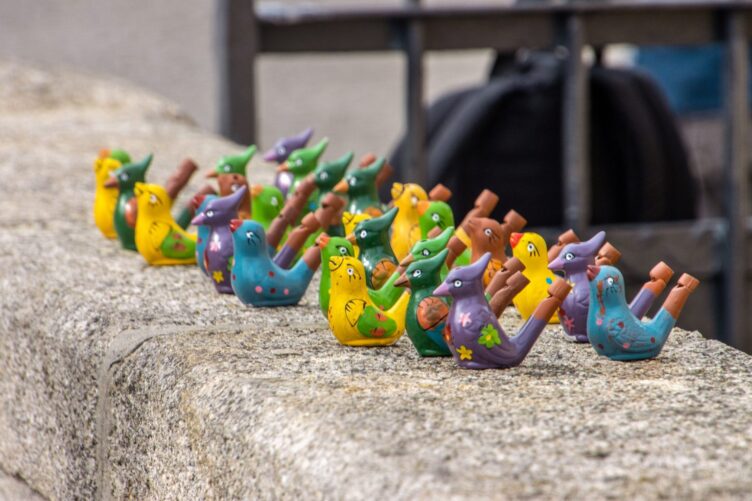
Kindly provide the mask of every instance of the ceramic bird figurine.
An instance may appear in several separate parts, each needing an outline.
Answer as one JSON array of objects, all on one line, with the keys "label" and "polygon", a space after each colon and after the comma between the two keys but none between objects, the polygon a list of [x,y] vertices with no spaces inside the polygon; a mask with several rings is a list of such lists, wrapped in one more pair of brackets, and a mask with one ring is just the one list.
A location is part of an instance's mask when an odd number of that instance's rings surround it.
[{"label": "ceramic bird figurine", "polygon": [[[353,253],[353,246],[345,237],[336,237],[323,233],[318,236],[316,243],[321,250],[321,258],[322,262],[327,263],[330,257],[337,256],[348,256],[355,257]],[[405,291],[395,284],[401,275],[397,270],[386,282],[380,289],[368,289],[368,294],[371,299],[379,308],[386,310],[392,307],[402,294]],[[323,315],[327,317],[331,285],[329,268],[324,266],[321,273],[319,295],[319,302]]]},{"label": "ceramic bird figurine", "polygon": [[392,224],[398,212],[398,208],[394,207],[382,215],[360,222],[355,228],[353,233],[355,241],[360,249],[358,258],[364,265],[366,276],[366,284],[371,288],[378,290],[397,268],[398,263],[391,248],[389,232]]},{"label": "ceramic bird figurine", "polygon": [[[544,239],[539,234],[530,232],[522,233],[515,232],[509,237],[514,257],[518,258],[524,266],[523,275],[529,280],[529,284],[519,293],[515,297],[513,301],[515,306],[523,319],[527,319],[532,313],[540,302],[548,296],[548,288],[558,277],[548,269],[548,250]],[[559,323],[558,317],[556,313],[550,318],[550,323]]]},{"label": "ceramic bird figurine", "polygon": [[[353,235],[356,226],[361,222],[368,219],[372,219],[374,217],[370,214],[366,213],[355,214],[345,211],[342,216],[342,224],[344,232],[344,235]],[[359,256],[360,251],[356,244],[353,246],[356,258]]]},{"label": "ceramic bird figurine", "polygon": [[343,178],[348,167],[353,160],[354,154],[349,152],[339,158],[329,162],[324,162],[318,165],[313,172],[313,178],[319,193],[319,204],[326,195],[334,190],[334,188]]},{"label": "ceramic bird figurine", "polygon": [[652,319],[644,322],[630,311],[625,298],[625,283],[621,272],[613,266],[600,266],[588,265],[587,272],[591,307],[587,319],[587,332],[589,341],[598,354],[619,361],[639,360],[657,357],[660,352],[677,320],[680,313],[689,296],[699,286],[699,281],[690,275],[684,273],[667,298],[662,307]]},{"label": "ceramic bird figurine", "polygon": [[456,361],[461,367],[471,369],[506,368],[517,366],[523,361],[542,332],[550,317],[555,311],[571,288],[563,279],[558,279],[549,287],[550,296],[543,300],[515,337],[507,337],[485,298],[482,280],[492,254],[487,253],[471,265],[452,269],[444,282],[432,292],[436,296],[451,296],[453,300],[446,322],[444,337]]},{"label": "ceramic bird figurine", "polygon": [[247,188],[243,185],[240,189],[228,196],[217,198],[209,202],[206,208],[192,220],[192,224],[208,226],[211,228],[210,234],[202,256],[196,256],[202,260],[207,273],[218,292],[225,294],[232,294],[233,292],[230,276],[231,262],[233,255],[233,238],[230,226],[231,221],[238,218],[238,208],[245,196]]},{"label": "ceramic bird figurine", "polygon": [[439,228],[440,231],[444,231],[448,227],[454,227],[454,215],[451,208],[446,202],[429,200],[423,200],[418,202],[417,206],[417,210],[419,218],[419,225],[421,234],[421,238],[425,239],[429,237],[429,232],[435,228]]},{"label": "ceramic bird figurine", "polygon": [[596,265],[596,258],[599,251],[604,245],[606,236],[605,232],[601,231],[585,242],[573,243],[566,244],[555,259],[549,263],[549,270],[564,272],[566,278],[573,286],[572,292],[564,301],[558,313],[561,325],[565,334],[575,341],[583,343],[587,342],[587,318],[590,298],[589,283],[586,274],[588,265]]},{"label": "ceramic bird figurine", "polygon": [[489,216],[498,203],[499,197],[492,191],[485,189],[479,195],[474,202],[473,208],[467,212],[459,226],[455,225],[455,234],[448,244],[448,247],[450,251],[447,260],[447,266],[451,269],[459,256],[468,256],[468,251],[471,251],[472,243],[470,238],[465,230],[468,220],[474,217],[479,218],[484,218]]},{"label": "ceramic bird figurine", "polygon": [[264,227],[265,231],[268,230],[271,223],[279,214],[284,205],[284,195],[277,186],[254,184],[250,186],[251,198],[251,209],[252,219],[258,222]]},{"label": "ceramic bird figurine", "polygon": [[399,209],[397,216],[394,221],[391,240],[392,248],[398,260],[402,260],[410,251],[415,243],[421,239],[419,220],[419,215],[417,207],[420,201],[427,201],[428,197],[424,189],[419,185],[412,183],[393,183],[391,193],[393,201],[393,205]]},{"label": "ceramic bird figurine", "polygon": [[327,263],[330,271],[331,291],[327,317],[333,334],[341,344],[352,346],[382,346],[394,344],[405,331],[405,315],[409,300],[409,292],[405,291],[391,308],[384,311],[371,301],[366,284],[366,275],[363,265],[358,259],[348,256],[332,256]]},{"label": "ceramic bird figurine", "polygon": [[[209,225],[203,225],[197,225],[196,261],[199,268],[205,275],[209,276],[203,257],[212,229]],[[202,213],[207,207],[210,202],[218,198],[215,194],[198,194],[194,199],[193,203],[196,208],[194,213],[198,214]]]},{"label": "ceramic bird figurine", "polygon": [[252,220],[236,220],[230,222],[233,233],[234,256],[232,270],[231,281],[234,292],[243,303],[255,306],[280,306],[297,304],[305,292],[320,262],[320,253],[317,247],[309,248],[296,264],[290,268],[283,268],[275,264],[269,256],[264,230],[260,223]]},{"label": "ceramic bird figurine", "polygon": [[505,251],[506,247],[509,242],[510,235],[514,232],[519,232],[528,222],[514,210],[510,210],[505,216],[502,223],[490,218],[471,217],[466,221],[464,230],[470,237],[472,249],[471,261],[475,261],[487,252],[491,253],[492,258],[489,262],[487,271],[483,278],[484,286],[488,284],[507,259]]},{"label": "ceramic bird figurine", "polygon": [[325,266],[322,266],[319,293],[319,302],[320,308],[324,316],[327,317],[329,304],[331,283],[330,276],[330,270],[327,264],[331,257],[340,256],[342,257],[347,256],[354,257],[353,246],[345,237],[333,237],[323,232],[317,239],[317,245],[319,246],[321,254],[321,259]]},{"label": "ceramic bird figurine", "polygon": [[102,234],[107,238],[113,239],[117,238],[117,234],[114,224],[114,216],[118,198],[118,190],[113,187],[106,187],[105,183],[110,179],[112,172],[120,167],[124,164],[130,163],[130,158],[127,153],[121,150],[103,150],[94,162],[95,184],[95,192],[93,210],[95,224]]},{"label": "ceramic bird figurine", "polygon": [[[307,128],[299,134],[287,137],[283,137],[277,140],[272,148],[266,151],[263,156],[263,159],[268,162],[283,163],[293,151],[305,147],[313,134],[313,128]],[[278,172],[275,179],[275,186],[282,192],[283,196],[286,196],[292,184],[293,178],[291,172]]]},{"label": "ceramic bird figurine", "polygon": [[441,283],[440,273],[448,253],[448,249],[444,249],[436,255],[410,263],[406,270],[396,284],[410,287],[411,293],[406,314],[406,331],[409,338],[420,355],[424,357],[447,356],[452,356],[442,335],[449,309],[447,298],[434,296],[433,292]]},{"label": "ceramic bird figurine", "polygon": [[138,206],[138,216],[135,229],[135,242],[138,251],[149,265],[180,265],[195,264],[196,235],[188,233],[176,223],[170,211],[172,200],[162,186],[137,182],[134,191],[137,198]]},{"label": "ceramic bird figurine", "polygon": [[354,214],[367,213],[373,216],[377,216],[382,214],[382,207],[378,196],[376,180],[382,170],[385,166],[385,159],[382,157],[365,167],[352,170],[334,187],[334,193],[347,194],[348,200],[346,207],[346,211]]},{"label": "ceramic bird figurine", "polygon": [[[313,146],[296,150],[289,155],[286,161],[278,166],[278,172],[291,172],[293,179],[290,189],[292,193],[302,180],[312,172],[317,166],[320,158],[326,149],[329,140],[325,138]],[[314,196],[312,202],[316,203],[316,197]],[[315,209],[315,207],[309,207],[308,211]]]},{"label": "ceramic bird figurine", "polygon": [[[206,176],[210,178],[216,178],[219,189],[219,196],[228,196],[244,186],[248,188],[247,171],[247,166],[257,150],[256,145],[251,145],[241,154],[225,156],[219,159],[212,170]],[[246,192],[246,194],[240,205],[238,212],[239,217],[244,219],[252,217],[250,192]]]},{"label": "ceramic bird figurine", "polygon": [[[446,248],[447,243],[454,233],[454,228],[450,226],[445,229],[442,233],[434,237],[420,240],[414,244],[409,254],[400,261],[400,267],[407,268],[412,262],[433,257]],[[440,272],[443,280],[448,272],[448,268],[443,263]]]},{"label": "ceramic bird figurine", "polygon": [[140,162],[126,164],[115,170],[105,184],[106,187],[117,187],[119,191],[117,203],[113,219],[116,232],[123,248],[130,250],[136,250],[135,233],[137,206],[135,200],[134,191],[135,183],[144,182],[146,172],[151,163],[153,157],[151,153]]}]

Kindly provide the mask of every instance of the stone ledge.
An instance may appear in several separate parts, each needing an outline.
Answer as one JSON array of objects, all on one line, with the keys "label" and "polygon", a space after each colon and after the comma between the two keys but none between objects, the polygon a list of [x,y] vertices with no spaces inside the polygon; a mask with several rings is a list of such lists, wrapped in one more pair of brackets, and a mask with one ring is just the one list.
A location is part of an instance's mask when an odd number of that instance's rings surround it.
[{"label": "stone ledge", "polygon": [[[596,358],[589,348],[566,343],[550,328],[520,369],[477,373],[457,369],[450,360],[419,360],[406,339],[388,349],[346,349],[336,344],[316,306],[315,282],[299,308],[248,309],[231,297],[218,297],[194,268],[148,268],[140,258],[101,238],[90,220],[92,154],[104,145],[121,146],[138,155],[157,152],[150,179],[161,182],[188,151],[204,168],[236,146],[199,131],[169,104],[126,86],[66,73],[52,73],[0,63],[0,289],[0,467],[49,499],[96,498],[106,498],[167,499],[245,497],[401,498],[539,496],[554,497],[743,497],[752,489],[750,439],[752,358],[725,346],[677,329],[658,360],[623,365]],[[255,163],[256,180],[270,181],[271,170]],[[512,326],[518,319],[508,315],[503,322]]]}]

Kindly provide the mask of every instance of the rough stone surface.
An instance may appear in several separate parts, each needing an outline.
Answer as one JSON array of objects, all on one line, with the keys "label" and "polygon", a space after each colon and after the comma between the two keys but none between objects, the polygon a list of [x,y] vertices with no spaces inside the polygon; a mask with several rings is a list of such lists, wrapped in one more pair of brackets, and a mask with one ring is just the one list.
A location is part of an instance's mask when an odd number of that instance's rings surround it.
[{"label": "rough stone surface", "polygon": [[19,479],[11,477],[0,470],[0,501],[41,501],[45,498],[34,492],[29,486]]},{"label": "rough stone surface", "polygon": [[[240,148],[197,131],[174,107],[136,89],[117,84],[0,64],[0,433],[0,467],[49,499],[120,499],[327,498],[337,499],[522,497],[569,498],[746,498],[752,488],[752,358],[698,334],[676,330],[659,359],[636,363],[616,363],[596,357],[590,348],[566,342],[550,327],[524,364],[515,370],[474,372],[457,369],[451,360],[420,360],[406,339],[389,349],[355,349],[338,346],[317,309],[314,284],[298,308],[246,309],[235,298],[217,295],[194,267],[149,268],[136,256],[101,238],[91,222],[92,157],[101,146],[124,147],[137,157],[153,150],[156,154],[151,180],[163,181],[181,158],[189,153],[205,168],[218,156]],[[255,164],[256,180],[270,180],[271,170]],[[510,312],[503,321],[511,329],[520,321]]]}]

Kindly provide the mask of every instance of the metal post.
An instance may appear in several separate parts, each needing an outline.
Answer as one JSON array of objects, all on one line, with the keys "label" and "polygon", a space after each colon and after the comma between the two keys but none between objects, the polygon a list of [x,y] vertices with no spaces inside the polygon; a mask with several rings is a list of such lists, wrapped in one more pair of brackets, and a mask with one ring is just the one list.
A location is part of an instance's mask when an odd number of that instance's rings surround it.
[{"label": "metal post", "polygon": [[582,53],[584,37],[584,27],[580,17],[572,13],[563,18],[560,32],[565,46],[568,52],[564,74],[562,130],[564,202],[564,224],[582,234],[590,222],[590,178],[589,155],[589,112],[588,71],[582,59]]},{"label": "metal post", "polygon": [[218,4],[217,23],[220,83],[219,96],[219,110],[220,132],[230,139],[243,144],[250,144],[256,141],[255,72],[255,58],[258,51],[258,32],[253,0],[220,0]]},{"label": "metal post", "polygon": [[[405,179],[426,186],[429,182],[428,168],[425,149],[426,141],[426,118],[423,103],[424,76],[423,65],[424,39],[424,29],[422,23],[417,20],[410,20],[406,26],[405,41],[404,47],[406,59],[406,142],[404,165],[406,166]],[[420,7],[420,0],[407,0],[408,7]]]},{"label": "metal post", "polygon": [[749,213],[748,160],[747,151],[748,129],[748,59],[747,36],[744,15],[740,12],[727,11],[723,13],[723,20],[725,47],[725,87],[724,120],[725,132],[724,185],[724,211],[728,226],[723,264],[724,268],[724,340],[737,347],[748,352],[752,349],[752,342],[746,323],[747,298],[746,293],[746,275],[747,263],[745,221]]}]

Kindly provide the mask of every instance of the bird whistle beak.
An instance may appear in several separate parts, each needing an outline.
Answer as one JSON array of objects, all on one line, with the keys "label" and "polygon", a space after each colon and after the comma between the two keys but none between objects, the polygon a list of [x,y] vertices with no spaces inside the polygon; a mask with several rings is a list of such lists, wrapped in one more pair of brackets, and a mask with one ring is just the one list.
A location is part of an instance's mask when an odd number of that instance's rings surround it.
[{"label": "bird whistle beak", "polygon": [[244,220],[240,219],[232,219],[229,225],[230,229],[233,233],[240,227]]},{"label": "bird whistle beak", "polygon": [[414,261],[414,256],[411,254],[407,254],[402,260],[399,264],[400,266],[405,268],[411,263]]},{"label": "bird whistle beak", "polygon": [[421,216],[427,211],[430,206],[430,201],[426,201],[422,200],[417,202],[417,211],[419,215],[420,216]]},{"label": "bird whistle beak", "polygon": [[510,237],[510,244],[512,248],[515,248],[516,246],[519,242],[522,237],[523,233],[513,232]]},{"label": "bird whistle beak", "polygon": [[432,294],[435,296],[449,296],[449,287],[446,282],[444,282],[435,289]]},{"label": "bird whistle beak", "polygon": [[354,234],[350,234],[345,237],[349,243],[350,242],[352,244],[356,244],[357,242]]},{"label": "bird whistle beak", "polygon": [[268,162],[272,162],[277,160],[276,150],[272,149],[265,152],[262,157],[264,161]]},{"label": "bird whistle beak", "polygon": [[206,218],[203,213],[197,215],[192,219],[191,224],[196,226],[201,225],[205,223]]},{"label": "bird whistle beak", "polygon": [[347,193],[348,191],[349,186],[346,180],[342,179],[344,180],[339,181],[334,187],[332,191],[339,193]]},{"label": "bird whistle beak", "polygon": [[554,271],[562,271],[563,269],[563,261],[561,257],[558,257],[554,259],[554,260],[550,262],[548,266],[549,270]]},{"label": "bird whistle beak", "polygon": [[206,178],[214,178],[218,177],[218,174],[215,169],[212,169],[208,171],[207,172],[205,175]]},{"label": "bird whistle beak", "polygon": [[320,248],[322,248],[326,246],[329,242],[331,238],[327,233],[321,233],[316,239],[316,245]]},{"label": "bird whistle beak", "polygon": [[255,198],[260,195],[263,191],[263,185],[257,184],[252,184],[250,187],[250,192],[252,197]]},{"label": "bird whistle beak", "polygon": [[103,186],[107,188],[117,188],[118,186],[117,179],[113,176],[109,178],[104,182]]},{"label": "bird whistle beak", "polygon": [[108,158],[110,155],[110,150],[106,148],[100,149],[100,150],[97,158],[103,159]]},{"label": "bird whistle beak", "polygon": [[289,172],[289,166],[287,162],[282,162],[284,163],[279,164],[276,170],[278,171],[276,172]]},{"label": "bird whistle beak", "polygon": [[409,281],[406,274],[404,272],[394,283],[393,285],[397,287],[404,287],[409,286]]},{"label": "bird whistle beak", "polygon": [[588,280],[590,281],[594,280],[600,271],[600,266],[588,265],[586,275],[587,273]]}]

